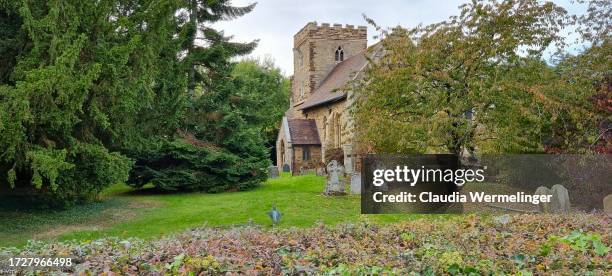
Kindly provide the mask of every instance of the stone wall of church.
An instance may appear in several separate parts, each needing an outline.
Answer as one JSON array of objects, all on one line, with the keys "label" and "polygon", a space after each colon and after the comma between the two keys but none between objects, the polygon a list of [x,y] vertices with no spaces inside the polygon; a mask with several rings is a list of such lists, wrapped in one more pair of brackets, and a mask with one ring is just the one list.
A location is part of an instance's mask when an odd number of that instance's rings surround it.
[{"label": "stone wall of church", "polygon": [[325,156],[326,149],[340,148],[351,141],[350,133],[347,130],[347,124],[349,117],[349,115],[346,109],[346,101],[342,101],[331,104],[306,110],[303,115],[309,119],[315,119],[320,140],[322,144],[322,161],[328,162]]},{"label": "stone wall of church", "polygon": [[[321,147],[317,145],[293,145],[294,152],[295,157],[292,171],[294,175],[295,174],[299,174],[302,169],[315,169],[321,166]],[[305,149],[309,151],[309,158],[304,160],[304,153]]]},{"label": "stone wall of church", "polygon": [[279,134],[277,138],[276,146],[277,164],[276,164],[281,171],[283,166],[288,164],[291,169],[293,161],[292,162],[293,156],[293,150],[292,146],[288,141],[286,135],[285,125],[281,121],[281,126],[279,130]]},{"label": "stone wall of church", "polygon": [[[304,146],[285,144],[284,153],[281,153],[281,146],[277,148],[278,161],[285,157],[285,163],[289,162],[294,173],[299,173],[300,167],[309,168],[319,166],[318,162],[328,162],[325,157],[326,149],[344,149],[345,145],[351,144],[353,139],[350,137],[349,116],[346,110],[346,100],[309,109],[305,111],[299,110],[299,106],[311,95],[330,72],[342,60],[336,60],[335,53],[340,46],[343,53],[343,61],[366,50],[367,46],[367,28],[362,26],[356,27],[351,25],[331,24],[324,23],[319,25],[315,22],[310,22],[294,35],[294,73],[291,79],[291,88],[290,107],[285,115],[289,118],[315,119],[320,139],[322,143],[321,147],[315,146],[309,146],[310,154],[310,160],[303,160]],[[278,146],[283,138],[283,134],[279,134]]]}]

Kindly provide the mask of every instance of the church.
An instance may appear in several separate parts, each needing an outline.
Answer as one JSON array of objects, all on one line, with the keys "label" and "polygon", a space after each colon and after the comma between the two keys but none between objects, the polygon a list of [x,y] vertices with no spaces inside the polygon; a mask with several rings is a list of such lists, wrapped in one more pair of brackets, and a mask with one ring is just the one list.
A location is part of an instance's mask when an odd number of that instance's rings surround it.
[{"label": "church", "polygon": [[294,35],[293,55],[294,59],[294,71],[291,81],[290,105],[282,120],[276,144],[277,166],[285,171],[290,171],[294,174],[298,174],[305,170],[310,170],[324,167],[331,159],[343,163],[347,173],[353,172],[358,164],[355,164],[357,160],[353,155],[354,142],[353,121],[349,111],[353,99],[350,87],[354,80],[358,80],[362,75],[374,50],[367,48],[367,28],[363,26],[357,27],[350,25],[333,24],[310,22]]}]

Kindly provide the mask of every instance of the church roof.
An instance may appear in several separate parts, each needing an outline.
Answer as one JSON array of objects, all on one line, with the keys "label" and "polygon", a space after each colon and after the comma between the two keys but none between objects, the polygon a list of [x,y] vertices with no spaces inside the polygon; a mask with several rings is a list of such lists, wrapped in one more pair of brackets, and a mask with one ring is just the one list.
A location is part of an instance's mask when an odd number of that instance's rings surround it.
[{"label": "church roof", "polygon": [[314,119],[288,119],[289,134],[290,134],[292,145],[321,145],[317,129],[316,123]]},{"label": "church roof", "polygon": [[303,104],[299,106],[301,110],[344,99],[347,95],[347,91],[341,91],[340,89],[356,76],[355,75],[368,63],[365,51],[347,59],[336,65],[321,83],[321,84]]}]

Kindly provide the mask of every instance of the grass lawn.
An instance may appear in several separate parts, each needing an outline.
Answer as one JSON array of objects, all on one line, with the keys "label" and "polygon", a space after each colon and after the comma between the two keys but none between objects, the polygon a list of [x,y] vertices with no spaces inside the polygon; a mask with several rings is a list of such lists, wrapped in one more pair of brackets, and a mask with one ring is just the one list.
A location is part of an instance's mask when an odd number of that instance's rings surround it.
[{"label": "grass lawn", "polygon": [[328,197],[320,195],[324,188],[324,178],[312,175],[295,177],[284,175],[280,178],[269,180],[260,187],[251,191],[216,194],[195,193],[173,194],[155,194],[151,189],[133,190],[125,185],[114,185],[103,193],[101,201],[58,212],[46,211],[27,212],[11,210],[0,210],[0,246],[17,246],[25,244],[29,239],[52,240],[90,240],[108,236],[152,238],[181,231],[192,227],[207,226],[229,226],[245,224],[251,219],[257,224],[267,227],[271,227],[267,212],[275,202],[283,215],[279,227],[308,227],[320,222],[331,225],[343,222],[366,220],[375,223],[387,223],[414,218],[416,215],[360,215],[360,202],[358,196]]}]

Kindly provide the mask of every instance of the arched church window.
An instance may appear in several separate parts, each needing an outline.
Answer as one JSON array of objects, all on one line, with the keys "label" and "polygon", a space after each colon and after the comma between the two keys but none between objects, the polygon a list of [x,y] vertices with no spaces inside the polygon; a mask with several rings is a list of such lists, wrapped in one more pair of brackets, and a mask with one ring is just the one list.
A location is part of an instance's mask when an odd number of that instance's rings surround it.
[{"label": "arched church window", "polygon": [[335,54],[335,61],[340,62],[344,60],[344,52],[341,46],[340,46],[336,49]]}]

